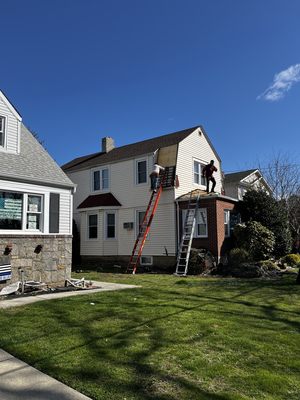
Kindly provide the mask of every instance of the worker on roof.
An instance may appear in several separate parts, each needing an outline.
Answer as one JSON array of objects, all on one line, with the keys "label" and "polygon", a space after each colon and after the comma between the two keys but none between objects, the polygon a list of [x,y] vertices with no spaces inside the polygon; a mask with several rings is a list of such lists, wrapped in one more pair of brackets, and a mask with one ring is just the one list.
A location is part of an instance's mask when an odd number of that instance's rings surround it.
[{"label": "worker on roof", "polygon": [[[214,177],[213,178],[213,173],[217,171],[217,169],[214,165],[214,160],[211,160],[210,163],[205,166],[204,167],[202,170],[202,176],[205,177],[206,177],[206,189],[207,193],[215,193],[214,188],[215,190],[216,182],[216,181]],[[212,183],[212,188],[210,192],[209,191],[209,184],[210,180]]]}]

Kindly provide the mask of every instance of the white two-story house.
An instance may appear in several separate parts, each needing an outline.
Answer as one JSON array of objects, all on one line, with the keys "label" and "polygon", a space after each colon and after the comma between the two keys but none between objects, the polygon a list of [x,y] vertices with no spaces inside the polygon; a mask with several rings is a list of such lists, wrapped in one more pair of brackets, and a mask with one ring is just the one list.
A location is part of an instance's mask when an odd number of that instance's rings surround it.
[{"label": "white two-story house", "polygon": [[250,190],[263,190],[268,194],[272,194],[272,190],[260,171],[259,169],[250,169],[252,170],[238,171],[239,172],[225,174],[224,179],[224,188],[226,195],[239,200],[243,200],[244,195]]},{"label": "white two-story house", "polygon": [[[0,262],[0,287],[9,283],[20,280],[20,273],[22,269],[26,280],[43,281],[47,283],[62,283],[71,275],[72,235],[72,213],[74,185],[41,145],[24,125],[20,114],[4,94],[0,90],[0,247],[1,251]],[[6,268],[1,272],[1,265],[10,265],[10,268]]]},{"label": "white two-story house", "polygon": [[[80,230],[80,245],[83,264],[94,262],[100,265],[106,262],[117,263],[128,262],[137,234],[151,195],[149,175],[155,162],[174,171],[171,184],[164,189],[143,251],[142,264],[169,266],[174,265],[182,230],[182,218],[191,190],[201,194],[193,245],[208,249],[219,258],[224,248],[225,238],[230,235],[230,211],[234,208],[235,200],[222,196],[221,161],[202,126],[197,126],[192,128],[120,147],[115,147],[113,139],[107,137],[102,139],[102,148],[99,152],[74,159],[61,167],[72,181],[77,184],[77,190],[74,196],[74,218]],[[217,183],[215,190],[218,193],[207,196],[205,180],[202,176],[202,168],[213,159],[218,170],[214,175]]]}]

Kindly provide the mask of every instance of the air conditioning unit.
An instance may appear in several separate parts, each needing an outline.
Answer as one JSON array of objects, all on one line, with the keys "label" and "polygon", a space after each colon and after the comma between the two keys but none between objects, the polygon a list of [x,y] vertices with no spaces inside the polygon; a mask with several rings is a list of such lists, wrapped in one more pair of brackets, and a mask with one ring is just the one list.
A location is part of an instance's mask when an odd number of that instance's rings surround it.
[{"label": "air conditioning unit", "polygon": [[123,224],[123,228],[128,230],[132,230],[134,225],[133,222],[126,222]]}]

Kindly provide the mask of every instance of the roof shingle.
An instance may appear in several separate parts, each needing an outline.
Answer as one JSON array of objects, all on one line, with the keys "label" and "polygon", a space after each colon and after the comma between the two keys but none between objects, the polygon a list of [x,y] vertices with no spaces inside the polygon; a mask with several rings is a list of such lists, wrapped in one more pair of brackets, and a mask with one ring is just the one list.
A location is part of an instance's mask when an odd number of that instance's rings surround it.
[{"label": "roof shingle", "polygon": [[92,195],[88,196],[77,208],[79,209],[86,208],[112,206],[121,206],[120,202],[116,199],[112,193],[103,193],[105,194]]}]

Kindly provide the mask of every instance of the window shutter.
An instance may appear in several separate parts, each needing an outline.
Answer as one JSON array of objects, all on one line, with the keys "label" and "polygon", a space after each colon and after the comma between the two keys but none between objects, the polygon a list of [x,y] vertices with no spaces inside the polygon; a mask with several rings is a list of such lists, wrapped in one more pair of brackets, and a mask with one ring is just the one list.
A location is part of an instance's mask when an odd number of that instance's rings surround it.
[{"label": "window shutter", "polygon": [[50,193],[50,197],[49,216],[49,233],[59,233],[59,205],[60,195],[56,193]]}]

